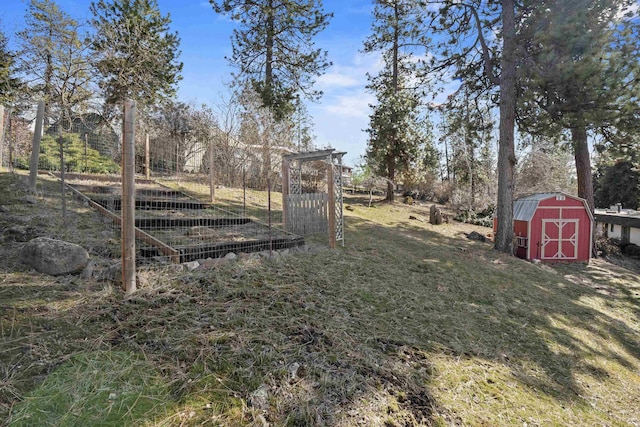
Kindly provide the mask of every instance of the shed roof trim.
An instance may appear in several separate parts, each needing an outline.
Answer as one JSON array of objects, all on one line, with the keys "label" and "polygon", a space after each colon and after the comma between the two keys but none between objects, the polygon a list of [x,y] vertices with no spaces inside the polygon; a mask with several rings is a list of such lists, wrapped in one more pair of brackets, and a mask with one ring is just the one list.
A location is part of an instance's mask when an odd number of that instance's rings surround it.
[{"label": "shed roof trim", "polygon": [[593,220],[592,213],[584,199],[561,192],[557,192],[553,193],[539,193],[523,197],[520,198],[514,201],[514,220],[525,221],[530,221],[533,217],[537,209],[540,202],[558,196],[562,196],[581,201],[588,213],[589,217]]}]

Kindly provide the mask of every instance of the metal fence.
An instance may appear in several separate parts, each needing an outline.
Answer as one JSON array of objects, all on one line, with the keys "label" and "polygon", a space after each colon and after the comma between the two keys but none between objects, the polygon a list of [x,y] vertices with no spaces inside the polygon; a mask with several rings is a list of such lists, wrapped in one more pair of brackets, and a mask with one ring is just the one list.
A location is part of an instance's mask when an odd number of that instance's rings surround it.
[{"label": "metal fence", "polygon": [[[135,227],[137,262],[194,262],[205,265],[232,252],[236,255],[294,247],[305,243],[302,234],[326,233],[328,211],[326,199],[302,200],[289,214],[289,232],[284,231],[283,222],[281,163],[283,155],[292,151],[282,145],[274,146],[246,145],[223,134],[214,132],[206,139],[193,139],[187,135],[170,136],[149,134],[138,128],[135,143]],[[96,113],[88,113],[67,123],[45,123],[39,154],[38,170],[48,171],[65,180],[78,197],[82,197],[109,220],[116,232],[120,226],[122,207],[122,123],[120,117],[108,121]],[[29,169],[35,112],[5,118],[6,135],[1,149],[3,166],[14,169]],[[325,182],[326,166],[309,170],[304,185],[317,189],[319,181]],[[306,217],[313,214],[319,218],[312,221]],[[298,216],[303,228],[295,226]]]}]

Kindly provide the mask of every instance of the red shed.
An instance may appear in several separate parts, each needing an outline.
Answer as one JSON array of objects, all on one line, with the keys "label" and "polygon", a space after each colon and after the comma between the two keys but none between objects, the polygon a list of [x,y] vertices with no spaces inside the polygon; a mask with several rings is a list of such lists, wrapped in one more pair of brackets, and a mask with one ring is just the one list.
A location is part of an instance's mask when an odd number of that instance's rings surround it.
[{"label": "red shed", "polygon": [[[585,200],[581,198],[562,193],[543,193],[519,198],[514,203],[514,231],[516,238],[515,255],[526,260],[538,259],[544,261],[589,261],[591,256],[593,220],[593,216]],[[494,219],[494,233],[497,228],[497,221]]]}]

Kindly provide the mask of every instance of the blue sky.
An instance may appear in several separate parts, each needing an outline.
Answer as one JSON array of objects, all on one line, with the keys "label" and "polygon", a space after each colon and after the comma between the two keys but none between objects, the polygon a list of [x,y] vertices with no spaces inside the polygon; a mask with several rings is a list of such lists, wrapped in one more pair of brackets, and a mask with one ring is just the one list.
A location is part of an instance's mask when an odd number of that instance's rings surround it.
[{"label": "blue sky", "polygon": [[[317,82],[316,88],[323,91],[324,95],[320,102],[309,105],[309,111],[314,121],[318,147],[329,145],[342,151],[347,151],[346,161],[353,166],[364,153],[366,148],[369,105],[374,102],[373,96],[365,91],[366,73],[377,73],[381,64],[377,55],[366,55],[361,53],[362,45],[370,30],[372,5],[370,0],[324,0],[324,10],[335,14],[326,30],[316,38],[316,45],[327,51],[333,65]],[[181,59],[184,64],[183,79],[179,85],[179,98],[186,102],[192,101],[212,105],[220,102],[222,96],[227,95],[231,69],[224,58],[231,53],[230,37],[234,24],[224,17],[216,15],[206,0],[157,0],[163,14],[170,13],[173,22],[172,28],[179,33],[181,40]],[[24,16],[28,6],[28,0],[2,0],[0,8],[0,21],[5,34],[14,42],[16,32],[24,27]],[[89,18],[89,0],[57,0],[58,6],[79,21]]]}]

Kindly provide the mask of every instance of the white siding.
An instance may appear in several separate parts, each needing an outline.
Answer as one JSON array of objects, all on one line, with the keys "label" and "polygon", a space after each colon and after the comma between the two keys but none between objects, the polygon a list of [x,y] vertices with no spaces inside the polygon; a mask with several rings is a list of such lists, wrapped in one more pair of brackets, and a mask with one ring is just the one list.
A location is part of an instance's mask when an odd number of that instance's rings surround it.
[{"label": "white siding", "polygon": [[[622,227],[619,225],[615,225],[607,224],[608,236],[610,238],[615,238],[620,239],[621,237],[621,233]],[[612,232],[612,228],[613,226],[613,230]]]},{"label": "white siding", "polygon": [[[630,231],[630,243],[633,243],[637,245],[640,245],[640,229],[636,228],[631,228]],[[616,226],[619,227],[621,226]]]}]

